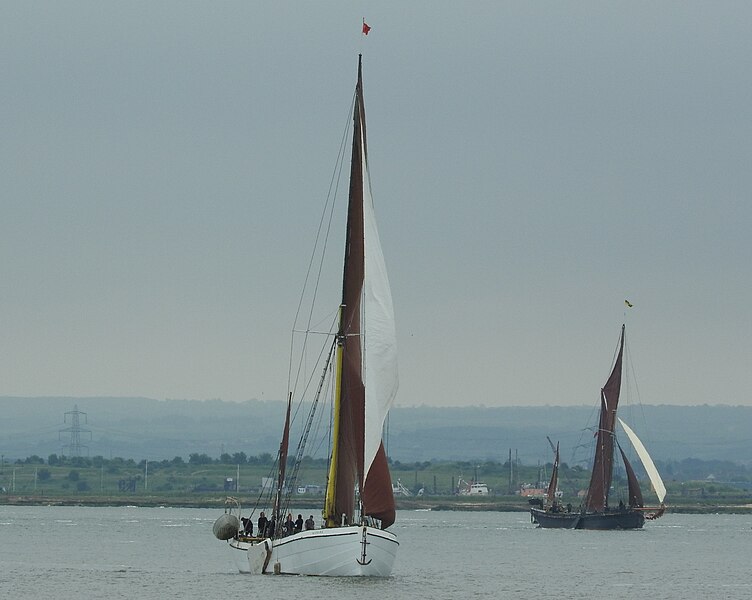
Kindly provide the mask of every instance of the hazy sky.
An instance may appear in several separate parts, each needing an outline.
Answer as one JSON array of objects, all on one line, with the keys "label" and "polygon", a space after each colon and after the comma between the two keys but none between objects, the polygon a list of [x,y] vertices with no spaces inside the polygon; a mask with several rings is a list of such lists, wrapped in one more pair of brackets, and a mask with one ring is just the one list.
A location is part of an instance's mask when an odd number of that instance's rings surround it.
[{"label": "hazy sky", "polygon": [[[749,388],[752,290],[752,4],[745,2],[153,2],[2,2],[0,11],[0,395],[138,395],[156,398],[283,399],[286,388],[290,330],[319,215],[326,195],[354,87],[358,52],[363,51],[371,175],[382,242],[391,277],[400,346],[400,405],[522,405],[595,403],[609,369],[628,297],[628,342],[643,404],[752,404]],[[366,39],[359,33],[363,16],[373,29]]]}]

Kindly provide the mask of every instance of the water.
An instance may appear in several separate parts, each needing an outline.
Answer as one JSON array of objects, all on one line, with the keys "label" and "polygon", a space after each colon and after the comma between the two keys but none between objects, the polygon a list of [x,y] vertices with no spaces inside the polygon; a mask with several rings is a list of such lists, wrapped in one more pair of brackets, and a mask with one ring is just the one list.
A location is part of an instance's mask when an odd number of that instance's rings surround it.
[{"label": "water", "polygon": [[327,599],[351,597],[360,600],[385,600],[415,597],[434,600],[479,598],[594,599],[685,599],[690,598],[739,599],[752,597],[752,581],[749,576],[749,558],[752,547],[752,515],[667,515],[640,531],[614,532],[545,530],[533,528],[526,513],[401,511],[393,529],[402,544],[392,578],[367,580],[281,576],[256,577],[235,572],[226,544],[213,538],[210,528],[221,510],[161,508],[25,507],[0,506],[0,597],[16,599],[51,598],[207,599],[241,597]]}]

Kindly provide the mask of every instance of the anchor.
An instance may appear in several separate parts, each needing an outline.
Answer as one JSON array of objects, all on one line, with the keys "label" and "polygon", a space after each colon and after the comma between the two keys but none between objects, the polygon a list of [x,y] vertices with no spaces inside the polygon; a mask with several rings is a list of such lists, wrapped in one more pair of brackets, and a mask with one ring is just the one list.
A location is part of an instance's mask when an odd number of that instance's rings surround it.
[{"label": "anchor", "polygon": [[365,566],[371,563],[373,561],[370,559],[366,560],[366,548],[369,543],[367,540],[367,536],[366,532],[367,528],[364,524],[362,532],[362,539],[361,543],[362,549],[361,559],[356,559],[359,565]]}]

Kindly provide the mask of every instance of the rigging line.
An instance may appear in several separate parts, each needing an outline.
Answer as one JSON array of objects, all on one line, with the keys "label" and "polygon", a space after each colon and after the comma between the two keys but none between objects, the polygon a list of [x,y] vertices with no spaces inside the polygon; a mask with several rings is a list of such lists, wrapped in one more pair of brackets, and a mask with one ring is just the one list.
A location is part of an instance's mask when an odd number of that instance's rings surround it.
[{"label": "rigging line", "polygon": [[301,296],[297,308],[294,322],[297,322],[302,309],[304,296],[313,267],[324,227],[325,220],[327,213],[327,208],[329,208],[329,217],[323,243],[325,247],[331,227],[332,209],[336,199],[336,193],[341,175],[342,165],[344,158],[345,144],[349,127],[349,117],[342,137],[326,199],[319,223],[312,251],[301,292]]},{"label": "rigging line", "polygon": [[[319,410],[317,413],[317,419],[313,428],[313,438],[318,440],[318,444],[309,455],[313,458],[318,455],[326,440],[323,436],[320,436],[320,430],[321,430],[324,418],[324,412]],[[331,376],[331,366],[329,367],[329,373],[326,377],[326,384],[325,388],[320,395],[319,397],[328,398],[331,392],[333,380]]]},{"label": "rigging line", "polygon": [[[320,327],[322,324],[331,320],[333,316],[338,316],[340,311],[340,306],[338,303],[333,309],[323,314],[323,315],[315,325],[315,327]],[[308,325],[307,330],[310,331],[315,331],[313,325]]]},{"label": "rigging line", "polygon": [[[300,355],[294,384],[292,386],[293,391],[297,391],[298,386],[303,371],[305,359],[307,355],[308,340],[310,334],[306,333],[304,336],[304,340]],[[338,326],[339,310],[330,313],[332,320],[330,324],[329,335],[333,335]],[[310,331],[313,310],[315,303],[315,294],[312,300],[308,320],[308,328]],[[302,395],[304,396],[315,374],[312,370],[310,377]],[[322,258],[317,279],[316,289],[318,289],[318,281],[320,281],[321,273],[323,266],[323,253]],[[322,347],[318,358],[315,362],[318,363],[324,353],[325,346]],[[330,216],[329,222],[331,227],[332,214]],[[293,348],[291,347],[291,359],[292,361]],[[290,372],[288,378],[292,377]],[[327,238],[329,233],[327,230]],[[291,346],[293,340],[291,338]],[[289,381],[287,385],[291,385]]]},{"label": "rigging line", "polygon": [[[312,371],[301,393],[300,397],[301,399],[296,408],[293,419],[294,420],[298,413],[302,405],[302,400],[306,395],[310,387],[314,380],[315,372]],[[326,348],[325,344],[321,349],[317,358],[314,364],[319,364],[325,354]],[[294,387],[297,389],[300,377],[301,368],[299,368]],[[336,323],[335,320],[332,324],[329,335],[333,338],[332,345],[336,340],[333,335],[332,331]]]},{"label": "rigging line", "polygon": [[311,406],[307,427],[299,444],[299,451],[301,455],[304,450],[316,410],[318,404],[323,390],[326,383],[327,387],[331,379],[327,375],[327,371],[329,371],[332,357],[336,348],[336,339],[333,339],[323,368],[318,387]]},{"label": "rigging line", "polygon": [[320,379],[317,391],[314,397],[305,426],[297,447],[291,475],[286,485],[287,489],[287,493],[284,504],[285,512],[288,510],[291,500],[292,491],[297,485],[297,479],[305,448],[322,391],[327,380],[327,373],[336,348],[336,339],[333,339]]},{"label": "rigging line", "polygon": [[[252,509],[250,514],[253,515],[256,509],[260,507],[261,502],[264,498],[267,486],[262,485],[255,503]],[[273,475],[275,474],[279,456],[279,451],[277,457],[273,463],[270,469],[267,474],[268,479],[273,479]],[[272,493],[274,490],[273,486],[269,486],[268,494],[266,496],[266,507],[270,504],[272,500]]]},{"label": "rigging line", "polygon": [[[328,395],[330,411],[329,415],[328,436],[327,444],[329,448],[333,448],[333,440],[332,442],[333,434],[334,408],[334,395],[333,390],[336,388],[332,387],[332,393]],[[329,481],[329,476],[332,457],[332,452],[328,452],[327,455],[326,476],[325,481],[325,489],[328,489]]]},{"label": "rigging line", "polygon": [[648,436],[650,436],[647,419],[645,415],[645,408],[641,400],[641,396],[638,381],[634,367],[634,362],[631,357],[632,356],[631,349],[627,347],[625,339],[625,352],[628,356],[628,365],[631,372],[631,377],[634,383],[635,392],[637,397],[637,402],[639,406],[642,419],[642,425],[648,433]]},{"label": "rigging line", "polygon": [[[337,325],[337,319],[339,315],[339,310],[329,313],[328,318],[333,319],[330,323],[328,331],[311,331],[310,326],[305,330],[293,329],[293,334],[298,333],[303,334],[305,340],[301,348],[297,370],[294,383],[288,382],[288,394],[291,388],[294,396],[297,396],[297,391],[303,371],[308,370],[303,366],[306,361],[308,347],[309,337],[313,335],[319,335],[328,337],[333,336]],[[301,401],[306,394],[315,374],[315,370],[311,370],[310,377],[301,395]],[[319,356],[313,363],[318,364],[322,357],[326,346],[325,344],[320,350]],[[291,359],[294,350],[291,347]],[[323,320],[316,325],[320,325]],[[288,377],[292,377],[289,372]]]},{"label": "rigging line", "polygon": [[[613,354],[612,357],[611,367],[611,371],[613,371],[613,367],[615,366],[616,359],[618,355],[620,346],[621,344],[621,335],[620,335],[618,340]],[[626,345],[626,332],[624,329],[624,341]]]},{"label": "rigging line", "polygon": [[358,93],[354,92],[347,115],[346,122],[340,144],[340,148],[331,181],[329,194],[331,201],[329,216],[327,223],[325,242],[323,246],[315,285],[311,302],[308,319],[308,328],[310,328],[313,316],[313,312],[316,301],[321,275],[323,268],[327,244],[331,230],[335,205],[338,194],[339,186],[346,161],[347,140],[351,125],[351,119],[354,111],[357,94]]},{"label": "rigging line", "polygon": [[296,333],[302,333],[308,335],[321,335],[328,336],[332,335],[332,331],[326,331],[304,330],[292,330]]},{"label": "rigging line", "polygon": [[308,323],[309,329],[311,324],[313,309],[315,302],[324,262],[325,253],[331,229],[335,204],[345,162],[347,144],[346,143],[351,125],[351,116],[353,116],[356,99],[356,93],[354,92],[348,112],[345,126],[341,140],[339,152],[330,184],[329,195],[331,202],[329,216],[327,223],[325,242],[322,249],[322,253],[313,296],[309,313]]},{"label": "rigging line", "polygon": [[[288,382],[288,393],[297,394],[298,388],[301,378],[307,370],[307,362],[310,333],[304,333],[304,341],[301,348],[294,383]],[[307,378],[307,382],[300,394],[301,402],[306,395],[315,375],[315,369],[312,369]],[[313,362],[314,365],[319,364],[327,345],[320,346],[318,357]],[[328,334],[323,334],[329,337],[333,337],[336,324],[336,317],[330,325],[330,329]],[[296,409],[295,415],[297,415],[298,409]],[[291,357],[293,352],[291,347]]]},{"label": "rigging line", "polygon": [[[589,461],[591,465],[594,463],[594,445],[592,442],[592,436],[587,442],[583,442],[584,433],[585,431],[592,432],[598,427],[587,427],[581,430],[577,440],[577,444],[573,448],[571,454],[571,460],[573,464]],[[586,448],[590,451],[587,458],[578,461],[576,451],[580,448]],[[592,422],[594,419],[594,415],[596,412],[596,406],[594,405],[586,422]],[[602,402],[602,398],[598,404],[598,408]],[[597,412],[600,413],[599,407]],[[600,422],[598,418],[598,426]]]},{"label": "rigging line", "polygon": [[[298,322],[310,276],[312,271],[327,212],[329,206],[329,215],[326,221],[326,226],[316,280],[313,290],[308,317],[308,329],[310,327],[325,257],[327,244],[331,230],[334,208],[345,159],[346,143],[350,126],[350,116],[353,112],[355,103],[355,93],[354,93],[343,134],[340,142],[340,146],[328,190],[326,200],[317,231],[314,246],[309,263],[295,316],[294,323]],[[292,362],[293,358],[292,347],[295,342],[291,339],[290,363],[288,374],[288,388],[290,387],[292,374]]]},{"label": "rigging line", "polygon": [[[294,421],[303,405],[303,401],[307,394],[314,380],[315,373],[312,371],[300,395],[300,399],[297,403],[293,418]],[[314,364],[320,364],[323,356],[325,355],[326,346],[323,346]],[[326,363],[328,364],[331,356],[327,356]],[[334,337],[332,340],[332,345],[337,341]],[[331,354],[331,348],[328,353]],[[314,402],[317,401],[314,396]],[[297,379],[296,381],[296,388],[297,386]]]},{"label": "rigging line", "polygon": [[[312,458],[318,456],[324,446],[325,438],[319,436],[323,421],[323,412],[319,412],[318,418],[314,426],[313,433],[314,438],[319,440],[317,445],[313,449],[313,451],[308,455]],[[329,395],[329,388],[328,385],[326,390],[325,395]]]},{"label": "rigging line", "polygon": [[[251,509],[249,518],[255,514],[256,509],[260,507],[261,501],[264,495],[265,487],[262,485],[261,489],[255,503]],[[271,497],[267,497],[267,503],[271,501]],[[271,476],[271,473],[268,474]],[[264,532],[260,532],[261,534]]]}]

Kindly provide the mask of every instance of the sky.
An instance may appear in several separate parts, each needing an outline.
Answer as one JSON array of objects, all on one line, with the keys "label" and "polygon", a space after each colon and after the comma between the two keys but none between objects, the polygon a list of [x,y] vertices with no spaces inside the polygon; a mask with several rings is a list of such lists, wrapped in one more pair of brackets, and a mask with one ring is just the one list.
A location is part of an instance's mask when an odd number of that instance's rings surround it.
[{"label": "sky", "polygon": [[[752,404],[749,388],[752,281],[752,5],[745,2],[417,2],[2,2],[0,12],[0,396],[141,396],[160,399],[282,400],[286,395],[290,334],[299,294],[352,98],[358,54],[362,52],[372,189],[397,317],[401,406],[523,406],[592,404],[607,377],[622,322],[642,404]],[[363,17],[372,28],[367,38],[360,33]]]}]

